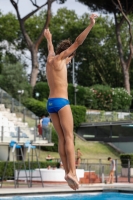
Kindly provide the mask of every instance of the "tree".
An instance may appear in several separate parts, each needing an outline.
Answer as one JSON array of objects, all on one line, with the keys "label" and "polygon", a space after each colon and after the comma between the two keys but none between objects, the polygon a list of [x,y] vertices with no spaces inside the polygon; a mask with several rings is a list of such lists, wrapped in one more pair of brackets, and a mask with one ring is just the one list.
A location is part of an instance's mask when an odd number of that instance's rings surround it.
[{"label": "tree", "polygon": [[[77,0],[82,3],[83,3],[88,6],[88,7],[94,11],[102,11],[105,13],[112,13],[114,14],[115,24],[115,31],[117,40],[117,44],[118,52],[122,69],[123,73],[124,80],[124,84],[125,88],[130,95],[130,85],[129,70],[131,62],[133,55],[133,41],[132,28],[132,24],[129,19],[129,15],[131,15],[133,11],[133,1],[131,0],[107,0],[109,1],[103,0],[88,0],[90,1],[84,0]],[[121,31],[121,29],[124,23],[127,23],[127,26],[128,32],[126,31],[128,38],[126,42],[128,43],[127,50],[128,51],[124,52],[124,45],[126,44],[122,44]]]},{"label": "tree", "polygon": [[[4,16],[1,12],[0,15],[0,56],[0,69],[2,66],[2,62],[3,56],[9,54],[7,55],[12,55],[12,56],[15,60],[15,56],[17,60],[18,56],[20,61],[21,54],[19,54],[17,50],[17,54],[16,51],[17,49],[18,51],[19,42],[19,34],[20,32],[19,25],[14,15],[10,13],[9,13],[5,15]],[[6,23],[6,27],[5,25]]]},{"label": "tree", "polygon": [[[122,87],[122,76],[119,59],[118,54],[117,56],[116,40],[113,29],[114,25],[112,21],[109,16],[105,18],[101,16],[97,20],[97,22],[91,31],[83,44],[79,48],[76,53],[75,62],[75,76],[78,84],[84,86],[90,86],[96,84],[107,84],[113,87]],[[70,38],[73,43],[75,39],[87,26],[90,22],[88,14],[84,14],[81,16],[76,15],[76,13],[65,8],[58,10],[57,14],[52,17],[50,24],[50,30],[52,33],[53,38],[53,42],[55,49],[57,45],[61,40],[65,39]],[[47,55],[47,49],[46,40],[43,40],[40,46],[39,52],[40,54],[40,63]],[[45,72],[45,66],[44,61],[42,66],[43,70],[40,71],[40,76],[39,80],[46,81],[45,75],[44,70]],[[68,65],[68,82],[72,84],[72,65]],[[39,19],[43,19],[42,14],[44,13],[40,13]],[[125,38],[123,34],[123,43]]]},{"label": "tree", "polygon": [[[4,58],[3,59],[3,64],[1,73],[0,78],[0,87],[13,96],[13,97],[18,99],[18,90],[24,90],[23,98],[31,97],[32,95],[32,89],[30,84],[28,83],[27,78],[26,71],[23,64],[19,62],[16,61],[15,63],[11,63],[11,59],[8,58],[10,57],[6,57]],[[13,61],[13,58],[12,59]]]},{"label": "tree", "polygon": [[[33,5],[36,9],[31,12],[24,17],[22,19],[19,12],[18,3],[19,1],[16,2],[15,0],[10,0],[11,4],[12,4],[16,11],[18,20],[19,22],[21,31],[26,43],[29,50],[31,54],[32,65],[32,69],[30,79],[31,86],[33,87],[35,86],[38,73],[39,66],[37,54],[38,52],[39,46],[42,41],[44,37],[43,35],[44,29],[48,27],[50,22],[51,14],[51,6],[54,1],[57,1],[55,0],[47,0],[44,4],[40,6],[37,4],[37,0],[30,0]],[[36,39],[37,40],[33,41],[32,40],[26,30],[25,25],[26,20],[30,18],[32,16],[38,11],[46,5],[47,5],[47,12],[46,19],[40,34],[39,35]],[[58,3],[63,3],[66,1],[64,0],[59,0]]]}]

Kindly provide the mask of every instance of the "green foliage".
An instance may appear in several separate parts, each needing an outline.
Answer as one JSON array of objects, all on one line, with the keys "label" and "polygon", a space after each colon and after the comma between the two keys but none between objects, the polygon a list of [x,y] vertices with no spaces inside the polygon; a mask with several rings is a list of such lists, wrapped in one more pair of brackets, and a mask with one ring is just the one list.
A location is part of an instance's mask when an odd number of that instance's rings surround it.
[{"label": "green foliage", "polygon": [[[84,101],[85,97],[84,98],[85,92],[85,88],[82,86],[77,86],[75,89],[73,85],[74,84],[68,84],[68,96],[70,103],[70,104],[74,104],[75,102],[75,97],[76,99],[76,104],[79,105],[84,105]],[[76,93],[76,98],[75,95],[75,91]]]},{"label": "green foliage", "polygon": [[68,84],[68,98],[70,102],[70,104],[74,104],[74,89],[73,84]]},{"label": "green foliage", "polygon": [[[0,14],[0,22],[1,26],[0,37],[0,41],[4,41],[5,40],[9,42],[9,44],[11,43],[15,44],[16,39],[18,39],[18,33],[20,33],[20,30],[18,21],[14,14],[10,13],[9,13],[5,15],[4,14]],[[5,25],[6,23],[6,27]]]},{"label": "green foliage", "polygon": [[72,112],[74,120],[74,129],[76,130],[79,126],[81,123],[86,121],[86,107],[82,106],[77,106],[71,105]]},{"label": "green foliage", "polygon": [[95,100],[96,98],[97,104],[97,108],[101,110],[112,110],[112,94],[111,90],[113,90],[108,86],[99,85],[95,85],[93,86],[92,87],[92,88],[94,95]]},{"label": "green foliage", "polygon": [[31,98],[27,98],[29,99],[26,99],[23,103],[28,109],[38,116],[41,117],[44,115],[48,114],[46,107],[46,104],[47,100],[41,101]]},{"label": "green foliage", "polygon": [[13,97],[18,99],[18,90],[24,90],[24,93],[21,98],[23,99],[24,98],[31,97],[32,95],[32,90],[31,86],[28,82],[27,78],[26,71],[21,63],[18,62],[13,64],[10,64],[10,62],[8,58],[6,58],[4,63],[2,69],[0,80],[0,87],[13,96]]},{"label": "green foliage", "polygon": [[133,91],[132,89],[130,94],[132,97],[131,109],[133,109]]},{"label": "green foliage", "polygon": [[[14,178],[14,175],[13,162],[8,162],[7,169],[9,170],[6,170],[6,174],[5,175],[7,178],[10,177]],[[58,163],[56,162],[51,161],[53,162],[44,162],[40,161],[39,164],[40,162],[40,168],[46,168],[50,165],[52,167],[58,166]],[[2,177],[4,169],[4,167],[6,163],[4,162],[0,162],[0,177]],[[23,168],[24,167],[22,162],[20,161],[21,162],[16,162],[16,170],[19,169],[20,169],[20,164]],[[38,168],[38,166],[37,162],[32,162],[32,166],[31,164],[32,169],[34,169]],[[28,162],[25,162],[26,168],[28,171],[29,166]]]},{"label": "green foliage", "polygon": [[113,110],[127,110],[125,111],[129,110],[129,109],[131,105],[132,100],[132,96],[128,94],[126,90],[123,88],[112,88],[112,96],[113,106]]},{"label": "green foliage", "polygon": [[121,164],[123,168],[127,168],[128,166],[128,160],[130,160],[130,164],[132,168],[133,166],[133,154],[121,154],[120,156]]},{"label": "green foliage", "polygon": [[93,109],[91,108],[98,109],[97,100],[94,92],[92,88],[86,87],[85,88],[85,92],[84,96],[85,100],[84,98],[85,104],[85,106],[88,108]]},{"label": "green foliage", "polygon": [[[43,99],[48,99],[49,93],[49,87],[47,82],[39,82],[35,85],[34,90],[34,97],[41,101],[45,100]],[[36,97],[36,93],[39,93],[39,97]]]},{"label": "green foliage", "polygon": [[[123,110],[128,110],[130,108],[132,99],[132,96],[128,94],[126,90],[122,88],[112,88],[108,86],[99,85],[95,85],[91,87],[91,91],[92,90],[94,95],[91,96],[91,99],[93,96],[92,102],[94,99],[94,106],[93,103],[91,108],[96,109],[109,111],[116,110],[114,111]],[[95,106],[97,107],[94,107]]]}]

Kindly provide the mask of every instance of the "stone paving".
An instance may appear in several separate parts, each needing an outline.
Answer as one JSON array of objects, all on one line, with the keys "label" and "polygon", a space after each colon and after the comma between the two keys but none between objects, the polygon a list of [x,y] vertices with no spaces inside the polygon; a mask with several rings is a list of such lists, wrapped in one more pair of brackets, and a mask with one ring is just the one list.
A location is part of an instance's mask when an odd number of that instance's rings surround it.
[{"label": "stone paving", "polygon": [[38,186],[37,185],[30,188],[26,187],[12,188],[4,188],[6,187],[0,188],[0,197],[8,196],[31,195],[29,196],[34,195],[32,196],[39,195],[50,195],[55,194],[72,193],[79,193],[84,192],[82,193],[93,192],[98,192],[109,191],[124,192],[128,192],[133,193],[133,184],[129,183],[123,183],[105,184],[102,183],[98,184],[88,184],[80,185],[80,187],[78,190],[74,191],[64,184],[63,185],[59,184],[45,184],[44,187]]}]

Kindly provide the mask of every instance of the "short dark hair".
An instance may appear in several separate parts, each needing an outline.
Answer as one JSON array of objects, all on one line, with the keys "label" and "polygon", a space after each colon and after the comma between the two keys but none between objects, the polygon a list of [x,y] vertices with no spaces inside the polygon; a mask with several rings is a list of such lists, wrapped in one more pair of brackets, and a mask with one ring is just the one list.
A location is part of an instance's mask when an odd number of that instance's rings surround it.
[{"label": "short dark hair", "polygon": [[[69,48],[72,44],[71,40],[69,39],[68,39],[61,41],[58,45],[56,51],[56,55],[60,54],[60,53]],[[75,56],[76,52],[76,51],[72,53],[69,57],[71,56]]]},{"label": "short dark hair", "polygon": [[108,162],[111,158],[112,157],[108,157]]}]

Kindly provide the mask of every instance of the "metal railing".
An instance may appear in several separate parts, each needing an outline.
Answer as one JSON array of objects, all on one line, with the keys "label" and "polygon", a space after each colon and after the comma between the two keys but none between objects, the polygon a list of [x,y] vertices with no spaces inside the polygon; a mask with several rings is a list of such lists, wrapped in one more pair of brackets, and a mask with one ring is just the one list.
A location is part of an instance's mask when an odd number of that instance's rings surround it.
[{"label": "metal railing", "polygon": [[[35,126],[34,128],[24,127],[23,126],[21,127],[15,126],[13,132],[11,129],[10,131],[10,126],[0,126],[0,142],[5,142],[9,143],[12,139],[13,140],[19,143],[20,142],[21,144],[21,142],[23,143],[27,141],[36,142],[40,143],[42,140],[44,144],[44,140],[43,141],[42,136],[39,135],[37,130]],[[47,141],[46,143],[51,143],[52,141],[52,129],[53,128],[49,127],[48,134],[48,138],[45,138],[46,142]]]},{"label": "metal railing", "polygon": [[121,110],[109,112],[101,111],[93,111],[89,110],[91,111],[87,111],[86,117],[86,121],[89,123],[94,122],[120,122],[129,121],[133,121],[133,110],[129,110],[123,111]]},{"label": "metal railing", "polygon": [[37,126],[37,122],[39,119],[39,117],[34,114],[34,113],[29,110],[20,102],[13,98],[6,92],[0,88],[0,104],[4,104],[6,109],[7,108],[10,109],[11,114],[12,113],[16,113],[16,115],[17,117],[22,119],[22,122],[27,122],[29,126],[29,127],[33,127]]},{"label": "metal railing", "polygon": [[[91,175],[91,173],[95,173],[99,181],[99,182],[103,183],[107,183],[108,181],[110,170],[110,163],[106,163],[108,162],[104,160],[91,161],[90,159],[82,159],[81,162],[80,166],[77,168],[83,169],[87,172],[89,172],[89,176],[88,177],[89,181],[87,182],[92,183],[96,183],[93,176],[95,175]],[[118,183],[119,182],[124,182],[133,183],[133,166],[131,166],[130,161],[131,160],[126,160],[126,165],[121,164],[120,160],[115,159],[117,160],[115,160],[116,169],[114,175],[114,182]]]},{"label": "metal railing", "polygon": [[[13,98],[5,91],[0,88],[0,112],[1,112],[3,117],[5,117],[15,125],[15,130],[13,134],[12,131],[10,131],[10,125],[4,125],[0,124],[0,141],[7,141],[10,139],[15,139],[17,142],[25,140],[27,134],[27,141],[28,139],[28,138],[33,141],[40,140],[42,139],[39,134],[38,127],[39,121],[39,117],[29,110],[20,102]],[[52,130],[53,129],[49,128],[49,144],[52,140]],[[9,133],[7,138],[7,136],[6,131],[7,133],[7,129],[9,129],[8,131]],[[39,140],[38,138],[39,136]]]}]

